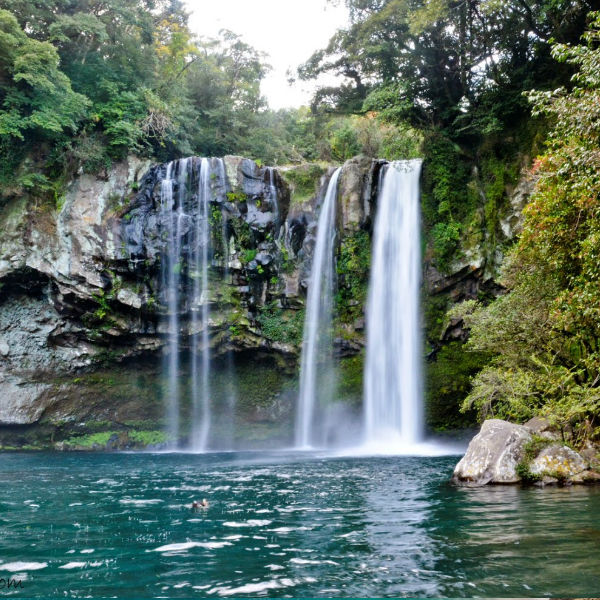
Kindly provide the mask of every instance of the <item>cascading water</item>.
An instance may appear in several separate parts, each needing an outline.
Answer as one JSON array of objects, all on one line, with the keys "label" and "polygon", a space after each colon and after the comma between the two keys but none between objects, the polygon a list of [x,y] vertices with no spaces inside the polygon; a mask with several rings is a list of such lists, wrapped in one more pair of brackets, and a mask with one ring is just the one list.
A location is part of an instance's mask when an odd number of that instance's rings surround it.
[{"label": "cascading water", "polygon": [[[168,341],[164,367],[168,382],[167,403],[167,432],[175,448],[180,435],[180,398],[183,391],[180,379],[182,335],[189,332],[191,387],[189,393],[192,401],[189,449],[196,451],[205,451],[209,445],[212,419],[210,392],[210,342],[209,338],[210,294],[209,269],[212,253],[210,219],[211,203],[214,199],[213,187],[217,185],[227,191],[225,168],[222,159],[200,159],[186,158],[168,163],[161,183],[160,214],[165,244],[161,277],[168,312],[167,321]],[[190,318],[182,323],[182,318],[188,314]]]},{"label": "cascading water", "polygon": [[274,237],[277,239],[281,223],[280,222],[279,207],[277,193],[277,188],[275,184],[275,170],[271,167],[267,167],[266,172],[268,173],[269,181],[269,194],[272,205],[273,213],[274,213],[275,235]]},{"label": "cascading water", "polygon": [[166,293],[168,312],[168,350],[165,360],[165,369],[168,375],[167,418],[168,425],[167,430],[169,438],[173,440],[177,439],[179,427],[179,380],[178,376],[179,358],[179,293],[178,274],[175,266],[178,255],[176,247],[178,237],[176,229],[177,223],[174,212],[173,182],[172,178],[174,162],[167,164],[165,176],[161,183],[161,220],[166,226],[165,236],[166,246],[161,272],[162,286]]},{"label": "cascading water", "polygon": [[191,311],[192,357],[192,422],[191,449],[195,451],[203,451],[207,449],[211,422],[210,389],[210,362],[208,329],[209,325],[209,301],[208,270],[210,243],[209,201],[211,194],[211,166],[208,158],[201,159],[198,192],[195,238],[191,255],[190,273],[193,279],[193,297],[190,306]]},{"label": "cascading water", "polygon": [[300,388],[296,420],[295,442],[298,448],[308,448],[315,443],[314,425],[317,400],[317,388],[320,399],[333,394],[333,378],[331,320],[332,320],[335,265],[334,248],[336,234],[335,221],[338,181],[342,168],[338,168],[330,179],[317,224],[317,238],[313,256],[306,308],[300,375]]},{"label": "cascading water", "polygon": [[419,188],[421,160],[393,162],[387,166],[378,195],[367,313],[367,346],[364,391],[364,418],[366,443],[392,452],[396,451],[405,452],[423,440],[423,429],[421,349],[419,298],[421,271]]}]

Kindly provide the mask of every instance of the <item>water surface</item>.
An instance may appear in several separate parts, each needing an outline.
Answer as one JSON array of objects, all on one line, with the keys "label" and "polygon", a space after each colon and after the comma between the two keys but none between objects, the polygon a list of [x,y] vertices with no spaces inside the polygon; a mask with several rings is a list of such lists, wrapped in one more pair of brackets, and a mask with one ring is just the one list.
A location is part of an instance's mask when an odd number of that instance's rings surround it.
[{"label": "water surface", "polygon": [[[303,454],[231,453],[202,455],[162,454],[1,454],[0,459],[0,576],[23,579],[23,589],[2,593],[33,597],[61,596],[164,597],[295,596],[530,597],[551,596],[594,596],[600,588],[600,491],[594,488],[524,489],[509,487],[457,489],[447,485],[456,457],[338,458]],[[211,507],[194,515],[190,510],[191,500],[206,498]]]}]

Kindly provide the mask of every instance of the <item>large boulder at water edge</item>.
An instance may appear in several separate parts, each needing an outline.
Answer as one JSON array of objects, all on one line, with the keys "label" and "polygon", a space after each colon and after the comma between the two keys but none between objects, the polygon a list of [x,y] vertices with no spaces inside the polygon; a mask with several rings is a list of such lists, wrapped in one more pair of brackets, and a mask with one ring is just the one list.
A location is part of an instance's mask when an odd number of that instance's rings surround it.
[{"label": "large boulder at water edge", "polygon": [[554,444],[543,449],[533,461],[529,465],[530,472],[535,475],[547,475],[564,480],[572,477],[581,473],[587,469],[587,464],[580,454],[568,447],[558,444]]},{"label": "large boulder at water edge", "polygon": [[484,422],[480,431],[470,443],[465,455],[456,466],[452,479],[455,484],[473,486],[482,486],[488,484],[500,484],[519,483],[521,479],[517,472],[517,466],[524,456],[524,445],[531,440],[531,433],[526,427],[501,420],[493,419]]}]

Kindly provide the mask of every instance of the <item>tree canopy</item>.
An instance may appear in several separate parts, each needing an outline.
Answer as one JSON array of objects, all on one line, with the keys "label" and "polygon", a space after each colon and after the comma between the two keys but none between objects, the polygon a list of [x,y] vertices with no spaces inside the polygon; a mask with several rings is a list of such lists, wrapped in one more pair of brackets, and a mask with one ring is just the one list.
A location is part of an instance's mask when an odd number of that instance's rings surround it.
[{"label": "tree canopy", "polygon": [[535,161],[532,169],[537,181],[535,193],[526,209],[523,233],[510,255],[504,274],[509,293],[486,307],[469,304],[460,308],[471,331],[470,348],[492,352],[497,358],[475,378],[473,390],[465,405],[475,405],[483,415],[493,414],[521,420],[537,414],[546,415],[564,428],[573,427],[581,440],[600,434],[600,346],[600,174],[600,16],[596,12],[591,28],[580,45],[555,44],[552,53],[557,60],[577,66],[572,88],[530,92],[529,97],[536,112],[546,114],[554,121],[546,152]]},{"label": "tree canopy", "polygon": [[539,84],[548,85],[561,78],[561,73],[549,58],[549,39],[564,43],[576,42],[584,31],[587,13],[594,8],[595,0],[546,0],[540,3],[524,0],[344,0],[351,14],[351,24],[347,29],[338,31],[326,48],[318,51],[298,70],[301,78],[310,79],[327,72],[344,77],[341,86],[320,88],[314,99],[314,106],[332,110],[360,111],[372,109],[387,110],[388,116],[405,119],[418,126],[434,125],[447,129],[457,136],[499,130],[518,108],[526,109],[520,93]]},{"label": "tree canopy", "polygon": [[[0,175],[5,193],[35,181],[43,190],[63,180],[68,172],[81,167],[88,172],[97,172],[131,152],[165,161],[187,154],[212,155],[241,153],[273,163],[314,157],[310,135],[298,111],[269,111],[259,85],[269,68],[265,57],[230,31],[222,31],[217,39],[196,39],[188,28],[188,16],[177,0],[0,0]],[[34,159],[36,173],[25,159]]]}]

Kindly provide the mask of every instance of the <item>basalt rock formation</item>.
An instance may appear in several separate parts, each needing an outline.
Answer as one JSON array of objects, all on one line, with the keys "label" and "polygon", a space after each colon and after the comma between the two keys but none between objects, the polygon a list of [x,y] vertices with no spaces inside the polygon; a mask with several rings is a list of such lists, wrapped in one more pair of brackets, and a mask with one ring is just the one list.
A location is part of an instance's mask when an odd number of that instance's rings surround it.
[{"label": "basalt rock formation", "polygon": [[[143,436],[125,435],[140,430],[151,432],[161,430],[164,413],[160,362],[166,346],[167,302],[160,283],[161,257],[165,242],[160,209],[160,183],[165,174],[166,165],[152,165],[132,157],[114,166],[105,178],[81,174],[54,207],[27,197],[14,198],[1,208],[0,277],[0,444],[7,446],[35,445],[67,441],[74,435],[87,435],[92,446],[108,434],[121,436],[117,446],[135,446],[147,441]],[[245,158],[225,156],[226,184],[214,180],[210,220],[214,245],[227,250],[211,256],[211,296],[202,300],[210,304],[209,340],[215,361],[232,351],[238,363],[243,395],[240,410],[258,440],[263,425],[284,419],[292,411],[297,361],[300,351],[305,297],[315,240],[316,216],[329,173],[320,167],[281,170],[264,168]],[[378,162],[359,158],[347,163],[340,181],[339,238],[368,228]],[[346,324],[344,339],[338,338],[339,353],[353,357],[364,344],[361,322]],[[182,340],[189,339],[189,311],[181,311]]]}]

